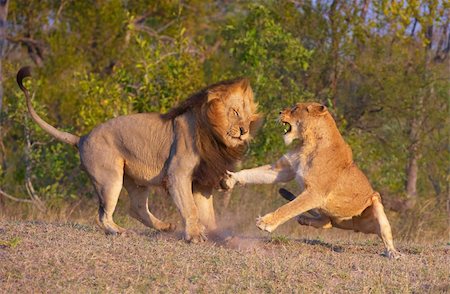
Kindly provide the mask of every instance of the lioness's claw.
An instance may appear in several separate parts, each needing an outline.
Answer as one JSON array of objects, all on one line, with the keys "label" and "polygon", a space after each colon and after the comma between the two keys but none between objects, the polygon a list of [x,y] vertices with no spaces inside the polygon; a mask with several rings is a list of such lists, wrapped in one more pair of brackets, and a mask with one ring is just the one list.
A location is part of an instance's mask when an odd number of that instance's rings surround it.
[{"label": "lioness's claw", "polygon": [[263,217],[258,217],[257,219],[256,226],[260,229],[264,231],[271,232],[276,229],[276,225],[271,224],[269,221],[269,220],[271,217],[271,215],[269,214]]},{"label": "lioness's claw", "polygon": [[226,190],[230,190],[235,186],[237,182],[235,178],[233,177],[234,173],[227,171],[227,175],[221,180],[220,185],[222,189]]}]

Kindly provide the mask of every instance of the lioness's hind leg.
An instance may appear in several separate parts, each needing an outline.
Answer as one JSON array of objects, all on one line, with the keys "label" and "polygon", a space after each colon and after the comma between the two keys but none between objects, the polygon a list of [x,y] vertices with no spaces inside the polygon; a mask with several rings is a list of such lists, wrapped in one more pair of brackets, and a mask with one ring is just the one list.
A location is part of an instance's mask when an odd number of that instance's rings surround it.
[{"label": "lioness's hind leg", "polygon": [[352,229],[358,232],[361,232],[369,234],[377,234],[382,240],[386,248],[384,255],[390,258],[398,259],[401,255],[394,247],[391,229],[378,193],[376,193],[372,198],[372,205],[366,208],[361,215],[353,217],[353,220],[346,220],[342,221],[336,220],[333,221],[333,226],[343,229]]},{"label": "lioness's hind leg", "polygon": [[130,201],[130,216],[138,220],[146,226],[162,231],[172,231],[176,228],[173,224],[164,222],[160,220],[151,213],[148,208],[148,197],[150,192],[150,188],[138,186],[131,180],[126,175],[124,178],[124,185],[129,195]]},{"label": "lioness's hind leg", "polygon": [[383,206],[381,202],[378,194],[372,198],[373,202],[373,208],[374,216],[378,223],[377,231],[376,233],[380,236],[383,241],[386,248],[384,255],[389,258],[393,258],[398,259],[401,255],[395,248],[393,243],[393,239],[391,229],[391,227],[385,214]]},{"label": "lioness's hind leg", "polygon": [[320,214],[316,217],[310,217],[303,213],[297,217],[297,222],[302,225],[312,226],[316,228],[323,228],[327,229],[332,227],[331,221],[329,217],[325,215],[320,215]]}]

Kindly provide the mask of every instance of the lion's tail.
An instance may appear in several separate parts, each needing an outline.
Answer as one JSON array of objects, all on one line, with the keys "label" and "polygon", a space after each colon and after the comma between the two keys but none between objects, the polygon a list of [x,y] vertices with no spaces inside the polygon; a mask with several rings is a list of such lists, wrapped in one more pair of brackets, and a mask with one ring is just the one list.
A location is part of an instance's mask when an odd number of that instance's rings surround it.
[{"label": "lion's tail", "polygon": [[52,126],[46,122],[41,118],[39,116],[34,109],[32,105],[30,95],[28,90],[23,84],[23,80],[27,77],[31,77],[31,72],[30,67],[22,67],[17,74],[17,82],[20,88],[24,92],[26,99],[27,107],[30,114],[33,120],[46,132],[54,137],[58,140],[62,142],[67,143],[74,146],[78,146],[80,138],[79,137],[69,133],[61,131]]}]

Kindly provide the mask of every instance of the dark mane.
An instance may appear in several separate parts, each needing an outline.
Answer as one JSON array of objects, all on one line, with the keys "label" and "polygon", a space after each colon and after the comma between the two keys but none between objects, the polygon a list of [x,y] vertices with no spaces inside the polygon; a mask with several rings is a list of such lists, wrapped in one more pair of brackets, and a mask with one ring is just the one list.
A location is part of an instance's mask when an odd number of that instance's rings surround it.
[{"label": "dark mane", "polygon": [[194,139],[201,159],[200,163],[195,170],[193,177],[194,182],[203,186],[213,187],[217,187],[220,181],[225,175],[227,170],[232,170],[236,162],[242,158],[247,148],[246,144],[235,147],[228,147],[218,138],[213,129],[212,122],[216,125],[227,123],[226,117],[218,113],[214,113],[212,117],[208,117],[204,110],[203,106],[210,100],[216,98],[223,98],[228,96],[239,87],[243,94],[243,99],[249,99],[253,102],[253,94],[249,82],[245,79],[239,78],[234,80],[224,81],[207,87],[194,94],[162,116],[162,118],[170,120],[189,111],[194,113],[196,134]]},{"label": "dark mane", "polygon": [[232,148],[227,146],[216,139],[213,133],[202,125],[202,127],[197,128],[196,144],[200,153],[201,161],[199,165],[194,172],[194,181],[203,186],[218,187],[220,181],[226,174],[226,170],[233,170],[237,161],[242,159],[242,157],[247,149],[247,145],[242,145]]}]

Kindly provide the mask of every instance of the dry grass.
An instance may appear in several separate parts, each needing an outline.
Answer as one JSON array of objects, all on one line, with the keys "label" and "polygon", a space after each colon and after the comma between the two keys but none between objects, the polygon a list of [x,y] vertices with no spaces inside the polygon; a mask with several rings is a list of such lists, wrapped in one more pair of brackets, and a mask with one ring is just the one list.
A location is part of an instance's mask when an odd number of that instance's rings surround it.
[{"label": "dry grass", "polygon": [[377,240],[366,236],[359,241],[355,239],[331,237],[325,239],[309,238],[303,239],[289,238],[282,235],[272,238],[262,233],[258,236],[236,238],[226,241],[220,239],[203,244],[191,245],[179,240],[178,234],[160,234],[148,229],[140,229],[124,236],[106,236],[94,226],[69,223],[57,223],[10,221],[2,220],[0,224],[0,292],[144,292],[236,292],[362,292],[373,293],[390,292],[450,292],[449,248],[444,244],[398,244],[398,248],[404,255],[403,259],[395,261],[386,259],[377,254],[383,250],[382,244]]},{"label": "dry grass", "polygon": [[[96,200],[69,203],[53,209],[45,215],[25,206],[9,203],[0,212],[0,293],[24,292],[173,292],[249,292],[253,293],[270,292],[372,293],[425,292],[450,292],[450,251],[446,218],[429,209],[430,215],[424,212],[407,215],[390,214],[397,249],[405,255],[401,260],[389,260],[379,255],[385,249],[378,237],[334,229],[322,230],[300,226],[291,221],[278,228],[272,236],[256,229],[255,218],[285,203],[282,198],[276,196],[276,187],[247,188],[236,189],[228,208],[224,208],[219,195],[216,202],[221,227],[237,236],[230,239],[216,237],[204,244],[190,245],[181,240],[181,233],[161,234],[147,228],[127,216],[127,195],[122,196],[114,219],[121,225],[135,231],[124,236],[106,236],[95,226]],[[171,200],[153,197],[151,203],[152,211],[162,218],[176,223],[181,228],[180,219]]]}]

